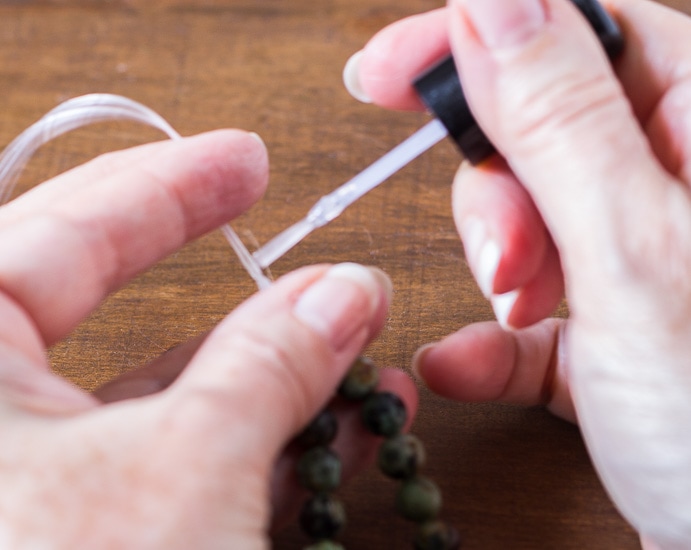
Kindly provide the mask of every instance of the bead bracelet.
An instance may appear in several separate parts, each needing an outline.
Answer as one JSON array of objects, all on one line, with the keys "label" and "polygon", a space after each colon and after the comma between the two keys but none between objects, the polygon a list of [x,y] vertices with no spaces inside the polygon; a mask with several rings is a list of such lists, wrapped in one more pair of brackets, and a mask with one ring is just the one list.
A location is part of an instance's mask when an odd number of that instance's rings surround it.
[{"label": "bead bracelet", "polygon": [[[353,364],[338,388],[338,395],[344,399],[361,403],[361,419],[366,429],[375,435],[384,438],[378,452],[377,465],[383,474],[401,482],[395,498],[396,512],[404,518],[419,524],[412,547],[417,550],[457,550],[460,546],[460,538],[457,529],[438,518],[442,503],[441,491],[434,482],[419,473],[426,460],[425,448],[416,435],[401,433],[407,419],[407,412],[403,401],[394,393],[377,391],[379,371],[372,361],[361,356]],[[333,495],[341,482],[341,462],[338,456],[329,446],[336,437],[338,427],[335,414],[327,407],[294,439],[304,450],[296,465],[296,473],[299,484],[314,494],[303,504],[299,519],[302,530],[315,542],[303,550],[344,550],[343,546],[334,540],[347,522],[343,503]]]}]

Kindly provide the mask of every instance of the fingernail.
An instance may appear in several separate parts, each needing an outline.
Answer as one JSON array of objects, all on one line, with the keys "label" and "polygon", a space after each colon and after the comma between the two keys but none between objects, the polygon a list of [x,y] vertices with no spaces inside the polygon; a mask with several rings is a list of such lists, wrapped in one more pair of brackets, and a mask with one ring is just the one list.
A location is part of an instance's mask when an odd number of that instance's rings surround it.
[{"label": "fingernail", "polygon": [[249,136],[251,137],[261,144],[262,146],[266,147],[265,143],[259,134],[255,132],[249,132]]},{"label": "fingernail", "polygon": [[452,0],[456,7],[464,10],[482,41],[488,48],[500,48],[518,45],[528,40],[546,22],[546,12],[541,0]]},{"label": "fingernail", "polygon": [[510,317],[515,304],[520,294],[520,290],[519,289],[502,294],[492,296],[490,300],[497,320],[504,330],[512,330],[513,328],[509,322]]},{"label": "fingernail", "polygon": [[485,222],[476,217],[468,219],[464,224],[462,234],[468,262],[482,292],[488,298],[492,296],[495,276],[502,256],[502,251],[498,242],[489,236]]},{"label": "fingernail", "polygon": [[364,103],[372,103],[371,99],[361,86],[360,73],[360,65],[363,51],[358,51],[349,58],[345,65],[343,72],[343,82],[347,91],[356,99]]},{"label": "fingernail", "polygon": [[293,312],[296,317],[330,342],[334,349],[341,349],[370,322],[374,313],[379,309],[382,299],[389,301],[392,287],[390,280],[382,270],[349,263],[332,266],[324,276],[311,285],[299,298],[294,307]]},{"label": "fingernail", "polygon": [[424,369],[424,359],[428,352],[432,350],[436,345],[435,343],[429,343],[419,348],[414,355],[412,361],[411,371],[415,379],[420,381],[425,382]]}]

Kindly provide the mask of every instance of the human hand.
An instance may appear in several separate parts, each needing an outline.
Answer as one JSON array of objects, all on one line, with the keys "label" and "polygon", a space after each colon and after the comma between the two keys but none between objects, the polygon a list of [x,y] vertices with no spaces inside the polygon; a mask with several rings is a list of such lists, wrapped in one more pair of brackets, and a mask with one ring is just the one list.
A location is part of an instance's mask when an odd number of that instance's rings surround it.
[{"label": "human hand", "polygon": [[[495,400],[528,404],[544,403],[556,414],[579,422],[599,474],[621,511],[646,538],[665,550],[691,547],[691,442],[687,434],[691,416],[691,283],[691,200],[691,20],[678,12],[644,0],[613,0],[606,6],[622,26],[626,47],[613,70],[593,34],[571,3],[558,0],[452,0],[447,8],[399,22],[379,33],[349,65],[346,78],[355,94],[390,108],[421,109],[409,82],[426,67],[453,49],[470,106],[479,122],[501,154],[477,167],[462,166],[454,183],[454,213],[470,265],[484,293],[492,300],[499,323],[470,325],[418,354],[415,367],[431,388],[444,395],[463,400]],[[546,320],[565,290],[570,312],[568,321]]]},{"label": "human hand", "polygon": [[[114,289],[193,238],[211,230],[247,209],[262,194],[268,179],[267,153],[261,142],[239,131],[220,131],[172,142],[153,144],[105,156],[39,186],[0,209],[0,481],[0,545],[4,548],[97,548],[160,549],[267,548],[270,522],[281,523],[292,513],[300,496],[290,474],[294,456],[284,450],[288,441],[324,406],[350,363],[383,325],[389,298],[387,278],[378,271],[352,265],[309,267],[290,274],[248,300],[210,332],[163,355],[152,363],[105,386],[93,397],[51,372],[44,349],[64,337]],[[377,441],[363,433],[352,411],[344,409],[336,448],[341,451],[347,477],[367,461]],[[417,402],[413,383],[398,371],[386,371],[380,386],[400,394],[413,414]]]}]

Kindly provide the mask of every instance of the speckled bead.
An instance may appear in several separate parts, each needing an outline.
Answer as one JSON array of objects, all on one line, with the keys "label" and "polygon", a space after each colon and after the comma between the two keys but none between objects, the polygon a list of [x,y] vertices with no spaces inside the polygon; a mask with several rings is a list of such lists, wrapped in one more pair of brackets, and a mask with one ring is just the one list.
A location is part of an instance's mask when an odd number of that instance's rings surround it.
[{"label": "speckled bead", "polygon": [[298,444],[306,448],[321,446],[328,446],[336,437],[338,430],[338,422],[334,413],[329,409],[323,409],[295,439]]},{"label": "speckled bead", "polygon": [[457,530],[452,526],[442,521],[428,521],[419,526],[414,541],[414,550],[458,550],[461,546],[460,536]]},{"label": "speckled bead", "polygon": [[325,494],[317,494],[306,501],[302,508],[299,520],[301,527],[306,534],[315,540],[328,539],[332,538],[339,533],[344,526],[346,521],[346,517],[344,508],[341,502],[332,496]]},{"label": "speckled bead", "polygon": [[322,540],[304,548],[304,550],[345,550],[345,547],[338,543],[334,541],[328,540]]},{"label": "speckled bead", "polygon": [[374,392],[379,382],[379,371],[375,364],[368,358],[364,357],[359,357],[352,365],[338,388],[338,394],[348,400],[361,400]]},{"label": "speckled bead", "polygon": [[407,413],[404,402],[397,395],[387,392],[376,392],[367,397],[362,407],[362,419],[364,424],[367,429],[376,435],[386,437],[390,437],[396,435],[401,431],[405,424],[407,419]]},{"label": "speckled bead", "polygon": [[426,455],[424,447],[421,441],[415,436],[411,434],[400,434],[385,440],[380,447],[377,461],[379,469],[386,475],[395,479],[406,479],[414,476],[424,464],[426,459]]},{"label": "speckled bead", "polygon": [[418,522],[425,522],[436,518],[441,508],[442,502],[441,492],[436,484],[426,477],[419,476],[403,481],[396,496],[396,508],[399,514],[406,519]]},{"label": "speckled bead", "polygon": [[341,479],[341,463],[340,459],[336,453],[330,449],[325,447],[314,447],[303,454],[300,458],[297,465],[297,472],[298,480],[301,486],[313,492],[327,492],[332,491],[339,486]]}]

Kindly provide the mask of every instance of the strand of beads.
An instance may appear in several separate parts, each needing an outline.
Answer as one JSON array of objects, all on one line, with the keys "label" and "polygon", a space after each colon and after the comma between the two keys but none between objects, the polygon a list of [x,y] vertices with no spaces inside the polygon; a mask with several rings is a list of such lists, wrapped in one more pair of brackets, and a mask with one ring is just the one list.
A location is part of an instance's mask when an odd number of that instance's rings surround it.
[{"label": "strand of beads", "polygon": [[[388,477],[401,481],[396,497],[396,510],[402,517],[419,524],[413,545],[416,550],[457,550],[460,546],[460,538],[456,528],[438,519],[442,504],[441,492],[435,483],[419,473],[426,460],[425,447],[415,435],[401,433],[407,419],[407,412],[403,401],[393,393],[377,391],[380,371],[368,358],[360,357],[352,366],[339,386],[338,393],[343,399],[362,403],[361,415],[364,426],[372,433],[384,438],[378,454],[378,467]],[[345,524],[344,506],[331,494],[340,484],[341,463],[337,455],[328,447],[335,437],[337,430],[336,417],[327,409],[316,417],[297,439],[306,450],[297,464],[298,483],[315,494],[304,504],[299,521],[304,532],[316,541],[304,550],[345,550],[333,538]]]},{"label": "strand of beads", "polygon": [[317,542],[304,550],[344,550],[343,546],[332,540],[342,529],[346,520],[343,504],[331,494],[340,485],[341,473],[341,463],[337,454],[328,447],[335,438],[338,430],[337,420],[333,412],[327,408],[314,419],[295,440],[306,450],[299,460],[296,469],[298,481],[302,487],[315,494],[305,502],[301,511],[299,521],[304,532]]},{"label": "strand of beads", "polygon": [[415,435],[401,433],[408,416],[402,399],[392,393],[375,391],[378,384],[378,369],[370,360],[361,357],[352,366],[339,388],[339,394],[346,399],[363,400],[362,419],[365,426],[371,433],[385,438],[379,450],[377,464],[383,474],[401,482],[396,497],[396,510],[405,519],[419,523],[413,546],[417,550],[457,550],[460,546],[460,538],[457,530],[447,523],[437,519],[442,505],[442,497],[438,486],[430,479],[419,474],[427,459],[423,444]]}]

